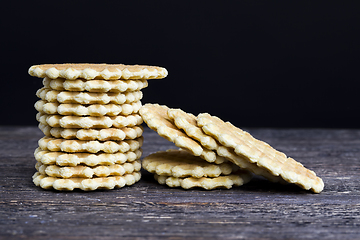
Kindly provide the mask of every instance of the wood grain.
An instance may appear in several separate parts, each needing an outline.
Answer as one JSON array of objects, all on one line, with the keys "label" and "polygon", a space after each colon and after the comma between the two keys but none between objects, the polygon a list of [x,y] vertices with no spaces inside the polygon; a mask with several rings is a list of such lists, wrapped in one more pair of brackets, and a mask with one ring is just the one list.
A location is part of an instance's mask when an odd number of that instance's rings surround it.
[{"label": "wood grain", "polygon": [[[271,183],[261,178],[256,178],[246,185],[228,190],[217,190],[207,191],[198,189],[186,190],[170,188],[157,184],[149,173],[144,172],[141,181],[133,186],[114,190],[87,192],[80,191],[62,192],[38,188],[32,183],[31,176],[35,173],[33,151],[37,146],[37,142],[43,135],[37,127],[0,127],[0,239],[170,239],[338,239],[360,239],[360,130],[336,129],[246,129],[254,136],[267,142],[274,147],[292,157],[317,173],[324,180],[325,186],[323,193],[315,194],[293,185],[282,185]],[[144,136],[143,157],[156,151],[174,148],[173,144],[160,137],[150,129],[145,128]]]}]

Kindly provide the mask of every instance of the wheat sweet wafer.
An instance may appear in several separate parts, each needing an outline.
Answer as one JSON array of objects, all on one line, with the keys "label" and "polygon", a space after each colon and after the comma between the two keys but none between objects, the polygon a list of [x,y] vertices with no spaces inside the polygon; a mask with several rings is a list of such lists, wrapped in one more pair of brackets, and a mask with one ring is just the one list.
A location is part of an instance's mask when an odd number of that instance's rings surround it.
[{"label": "wheat sweet wafer", "polygon": [[89,153],[69,153],[58,151],[54,151],[42,150],[39,146],[34,153],[35,159],[43,164],[49,165],[68,166],[86,165],[87,166],[109,165],[116,164],[123,164],[127,162],[132,162],[138,159],[142,156],[142,148],[134,151],[130,151],[123,153],[118,152],[109,154],[110,153],[99,153],[95,154]]},{"label": "wheat sweet wafer", "polygon": [[93,167],[86,166],[80,165],[72,167],[63,167],[55,165],[46,165],[39,162],[36,163],[35,167],[40,174],[50,176],[48,177],[67,178],[79,177],[82,178],[105,177],[112,176],[120,176],[131,173],[140,171],[141,167],[141,163],[139,159],[135,161],[130,163],[119,164],[105,165]]},{"label": "wheat sweet wafer", "polygon": [[48,114],[70,115],[81,116],[107,116],[128,115],[133,114],[138,112],[142,105],[140,101],[135,102],[127,104],[93,104],[89,105],[75,104],[63,104],[56,102],[48,102],[44,100],[38,100],[34,106],[37,111],[41,113]]},{"label": "wheat sweet wafer", "polygon": [[275,182],[283,184],[287,183],[286,181],[279,176],[275,176],[272,174],[266,169],[259,167],[256,163],[252,163],[248,161],[243,156],[239,156],[233,152],[235,151],[230,148],[224,146],[220,146],[220,147],[216,149],[216,151],[218,155],[223,157],[234,163],[242,169],[248,170],[249,171],[259,176],[265,177],[268,181]]},{"label": "wheat sweet wafer", "polygon": [[35,185],[40,187],[44,189],[50,189],[52,188],[56,190],[65,191],[71,191],[75,189],[80,189],[86,191],[91,191],[99,189],[108,189],[121,188],[125,186],[129,186],[134,184],[141,179],[141,172],[135,172],[121,176],[100,177],[92,178],[71,178],[65,179],[61,178],[51,177],[36,172],[33,176],[33,181]]},{"label": "wheat sweet wafer", "polygon": [[111,141],[99,141],[93,140],[95,141],[79,140],[70,140],[47,137],[45,136],[38,141],[38,144],[41,149],[55,152],[60,151],[72,153],[79,152],[83,152],[96,153],[100,152],[111,153],[121,152],[124,153],[130,151],[134,151],[138,149],[142,146],[143,142],[143,137],[138,138],[133,140]]},{"label": "wheat sweet wafer", "polygon": [[54,90],[43,87],[36,92],[36,96],[46,101],[51,102],[67,103],[90,104],[110,104],[108,103],[118,104],[131,103],[139,101],[142,99],[143,95],[142,91],[138,91],[119,93],[109,92],[107,93],[89,92],[62,91]]},{"label": "wheat sweet wafer", "polygon": [[190,137],[198,141],[203,146],[211,150],[213,150],[217,149],[220,145],[217,143],[215,139],[209,136],[202,131],[202,129],[197,126],[196,118],[193,114],[184,112],[183,110],[179,109],[169,109],[167,113],[169,118],[172,120],[177,127],[185,131],[186,134]]},{"label": "wheat sweet wafer", "polygon": [[83,79],[67,80],[62,78],[52,79],[45,77],[43,80],[43,85],[47,88],[60,91],[77,91],[100,92],[124,92],[139,91],[144,88],[148,86],[147,80],[96,80],[88,81]]},{"label": "wheat sweet wafer", "polygon": [[241,156],[236,155],[231,149],[221,145],[212,137],[203,132],[202,128],[197,125],[197,117],[191,114],[187,113],[180,109],[168,109],[168,115],[174,122],[176,126],[185,131],[187,135],[195,139],[205,147],[210,149],[215,150],[218,155],[227,159],[232,162],[236,162],[238,166],[242,168],[250,171],[257,175],[262,176],[273,182],[278,182],[283,183],[285,182],[281,177],[275,176],[270,173],[265,169],[259,167],[254,163],[249,162]]},{"label": "wheat sweet wafer", "polygon": [[141,125],[132,127],[116,128],[94,129],[87,129],[65,128],[53,128],[48,125],[40,124],[39,125],[39,129],[43,132],[45,136],[57,138],[69,139],[90,140],[98,140],[103,141],[114,140],[135,139],[141,137],[143,133],[143,128]]},{"label": "wheat sweet wafer", "polygon": [[143,131],[143,127],[141,125],[132,127],[116,128],[94,129],[87,129],[65,128],[53,128],[47,125],[39,124],[39,127],[45,136],[59,138],[69,139],[90,140],[99,140],[101,141],[114,140],[135,139],[142,136]]},{"label": "wheat sweet wafer", "polygon": [[169,141],[173,142],[177,147],[181,148],[190,152],[195,156],[199,156],[205,160],[209,162],[221,162],[224,160],[212,151],[202,147],[199,143],[194,140],[186,135],[183,131],[176,127],[176,126],[168,116],[166,112],[170,109],[165,105],[153,104],[148,104],[143,105],[139,112],[147,126],[158,133],[161,136]]},{"label": "wheat sweet wafer", "polygon": [[206,177],[217,177],[221,175],[228,175],[240,169],[234,164],[229,162],[220,164],[215,164],[206,162],[201,158],[193,155],[186,151],[182,150],[176,150],[172,149],[170,150],[157,152],[149,155],[144,158],[142,162],[143,168],[149,172],[159,175],[178,177],[193,177],[197,178]]},{"label": "wheat sweet wafer", "polygon": [[86,117],[80,116],[66,116],[54,114],[49,114],[37,113],[36,118],[39,123],[53,127],[72,128],[105,128],[116,127],[114,128],[132,127],[137,126],[143,123],[142,117],[138,114],[132,114],[125,116],[117,115],[119,116],[84,116]]},{"label": "wheat sweet wafer", "polygon": [[79,78],[86,79],[86,80],[99,79],[109,80],[114,79],[158,79],[165,78],[169,72],[164,68],[155,66],[135,65],[111,64],[44,64],[40,65],[34,65],[29,68],[28,73],[32,76],[42,78],[47,77],[52,79],[61,78],[69,79],[71,80]]},{"label": "wheat sweet wafer", "polygon": [[265,169],[275,176],[281,176],[286,182],[293,183],[304,189],[319,193],[323,190],[324,184],[321,178],[317,177],[314,172],[306,168],[298,162],[273,148],[268,144],[255,138],[248,133],[236,127],[229,122],[225,122],[219,118],[206,113],[198,114],[197,123],[203,130],[207,134],[214,137],[216,139],[223,145],[227,147],[232,148],[237,155],[241,156],[248,161],[257,165],[257,166]]},{"label": "wheat sweet wafer", "polygon": [[170,176],[157,175],[157,174],[154,175],[155,179],[161,184],[165,184],[170,187],[180,187],[184,189],[189,189],[199,187],[197,188],[202,188],[206,190],[211,190],[220,188],[229,189],[235,186],[239,186],[243,185],[247,183],[251,180],[252,176],[249,172],[245,171],[239,171],[235,174],[234,174],[212,178],[208,177],[194,178],[196,177],[189,177],[181,178]]}]

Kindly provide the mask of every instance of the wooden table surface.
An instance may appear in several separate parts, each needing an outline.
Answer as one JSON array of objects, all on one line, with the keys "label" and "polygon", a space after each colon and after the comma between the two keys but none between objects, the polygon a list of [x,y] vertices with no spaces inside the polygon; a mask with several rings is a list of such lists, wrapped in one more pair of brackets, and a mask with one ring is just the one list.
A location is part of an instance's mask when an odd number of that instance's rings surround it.
[{"label": "wooden table surface", "polygon": [[[266,141],[275,148],[284,152],[314,171],[324,180],[325,188],[319,195],[301,189],[294,185],[282,185],[271,183],[261,178],[256,178],[246,185],[228,190],[223,189],[208,191],[199,189],[185,190],[166,187],[155,182],[150,174],[144,172],[141,181],[132,186],[114,190],[61,192],[52,190],[44,190],[34,185],[31,177],[35,173],[33,151],[37,146],[37,142],[43,135],[37,127],[10,127],[2,126],[0,132],[0,239],[182,239],[360,239],[360,129],[245,129],[257,138]],[[160,137],[150,129],[145,128],[144,136],[143,157],[153,152],[173,148],[173,144]]]}]

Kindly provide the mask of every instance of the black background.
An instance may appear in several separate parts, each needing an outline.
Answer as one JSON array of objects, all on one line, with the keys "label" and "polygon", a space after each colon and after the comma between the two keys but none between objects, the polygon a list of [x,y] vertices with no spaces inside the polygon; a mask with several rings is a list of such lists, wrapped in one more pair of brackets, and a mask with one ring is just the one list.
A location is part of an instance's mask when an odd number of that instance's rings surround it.
[{"label": "black background", "polygon": [[144,96],[142,102],[158,103],[193,113],[208,112],[241,127],[300,127],[359,128],[359,81],[360,9],[357,1],[73,1],[10,1],[2,4],[1,25],[1,58],[2,64],[1,125],[36,125],[34,104],[37,100],[34,92],[42,86],[41,79],[29,76],[27,70],[31,65],[49,63],[114,63],[156,65],[168,68],[169,76],[162,80],[149,80],[149,87],[143,90]]}]

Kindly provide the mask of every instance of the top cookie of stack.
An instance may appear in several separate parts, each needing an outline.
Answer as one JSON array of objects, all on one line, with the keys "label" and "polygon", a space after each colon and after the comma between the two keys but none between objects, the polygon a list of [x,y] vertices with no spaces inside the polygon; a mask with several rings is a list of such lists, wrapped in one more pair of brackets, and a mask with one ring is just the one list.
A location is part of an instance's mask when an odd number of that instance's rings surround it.
[{"label": "top cookie of stack", "polygon": [[30,67],[28,72],[32,76],[42,78],[47,77],[51,79],[62,78],[70,80],[78,79],[79,78],[88,80],[99,79],[109,80],[114,79],[158,79],[165,78],[168,73],[166,69],[161,67],[141,65],[108,64],[44,64],[42,65],[35,65]]},{"label": "top cookie of stack", "polygon": [[[46,64],[30,66],[28,73],[32,76],[43,78],[43,87],[37,91],[36,95],[41,99],[34,104],[38,112],[36,117],[39,122],[39,127],[46,136],[39,140],[39,147],[35,152],[35,157],[38,162],[36,166],[38,171],[33,177],[34,183],[43,188],[53,188],[59,190],[71,190],[78,188],[85,190],[94,190],[100,188],[110,189],[132,184],[140,180],[139,160],[141,156],[142,135],[143,131],[141,125],[143,121],[138,112],[141,107],[142,89],[148,86],[147,79],[164,79],[167,75],[167,69],[154,66],[114,64]],[[85,171],[92,174],[84,174]]]}]

